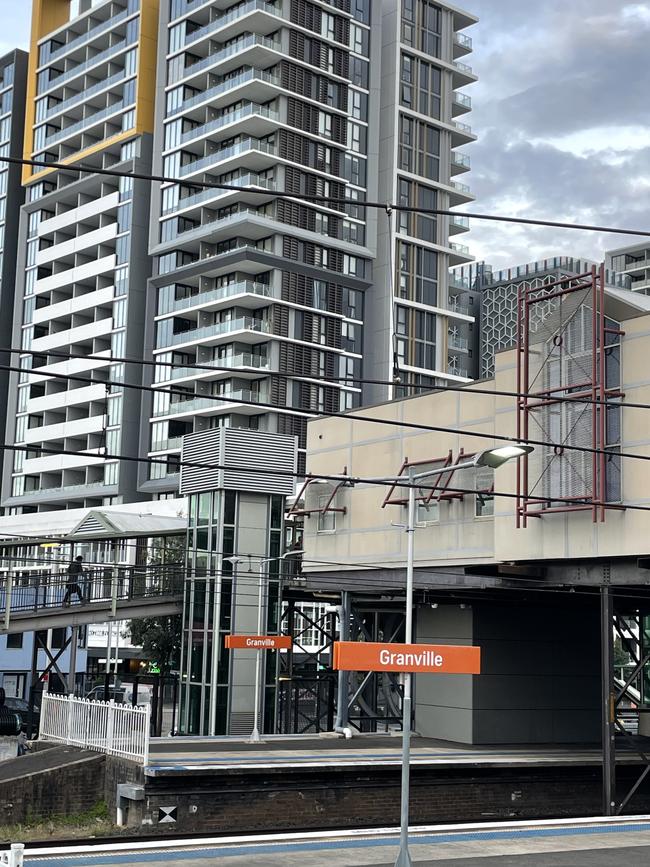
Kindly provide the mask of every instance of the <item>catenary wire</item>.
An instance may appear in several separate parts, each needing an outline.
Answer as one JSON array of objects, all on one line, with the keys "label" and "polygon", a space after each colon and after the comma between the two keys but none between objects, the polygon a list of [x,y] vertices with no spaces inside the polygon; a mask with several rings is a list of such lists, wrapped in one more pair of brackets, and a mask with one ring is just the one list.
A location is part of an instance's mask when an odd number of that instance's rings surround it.
[{"label": "catenary wire", "polygon": [[311,196],[285,191],[270,191],[264,188],[247,188],[215,182],[199,181],[191,181],[160,175],[139,172],[126,172],[110,169],[6,156],[1,156],[0,160],[10,164],[43,168],[77,173],[129,178],[151,182],[176,184],[186,187],[198,187],[219,189],[244,194],[248,193],[258,194],[263,193],[279,198],[283,197],[317,203],[341,204],[345,206],[365,207],[386,210],[390,208],[394,210],[441,216],[463,216],[473,219],[535,226],[650,237],[650,231],[584,224],[524,218],[491,214],[473,213],[465,213],[447,209],[433,209],[383,202],[361,201],[325,196]]},{"label": "catenary wire", "polygon": [[[21,349],[10,347],[0,347],[0,353],[59,358],[69,360],[103,361],[112,364],[131,364],[146,367],[169,367],[173,369],[235,373],[242,369],[225,366],[202,364],[179,365],[174,362],[123,356],[105,356],[89,354],[83,355],[56,350],[38,351]],[[445,383],[444,385],[424,386],[418,384],[344,375],[330,381],[319,377],[312,377],[327,386],[335,386],[342,381],[362,385],[373,385],[396,386],[417,389],[423,393],[457,392],[480,395],[519,398],[523,397],[536,398],[540,395],[522,392],[475,387],[476,380],[456,385]],[[609,400],[596,399],[585,396],[558,396],[552,398],[559,403],[573,403],[594,405],[615,406],[622,408],[650,409],[650,404],[629,401],[618,403],[613,402],[623,398],[616,397]],[[260,376],[300,381],[310,380],[309,376],[266,369],[260,372]],[[38,368],[19,368],[22,373],[38,376],[43,375]],[[149,387],[156,392],[162,391],[158,386],[153,384]],[[106,384],[102,381],[92,380],[94,384]]]},{"label": "catenary wire", "polygon": [[[318,479],[335,483],[346,483],[350,485],[365,484],[373,486],[393,486],[407,489],[411,487],[421,492],[443,490],[450,493],[456,493],[471,496],[480,493],[488,493],[469,488],[460,488],[449,485],[435,486],[420,483],[410,484],[407,479],[400,478],[398,484],[396,477],[384,480],[354,476],[333,475],[325,473],[299,473],[295,471],[241,466],[213,464],[180,459],[176,462],[179,467],[209,470],[226,470],[257,475],[268,475],[305,480]],[[38,452],[55,455],[68,455],[97,458],[97,454],[79,450],[54,449],[41,446],[4,444],[0,446],[0,450],[23,452]],[[588,508],[594,507],[587,498],[573,499],[558,496],[550,497],[535,495],[536,503],[556,504],[561,503]],[[107,461],[115,460],[136,463],[167,465],[167,458],[149,458],[110,453],[102,456]],[[646,506],[638,504],[609,504],[608,508],[623,511],[637,511],[650,512],[650,505]],[[521,499],[515,492],[490,491],[489,496],[494,498]],[[502,437],[503,441],[521,442],[513,438]],[[639,456],[646,460],[650,460],[650,456]],[[477,432],[471,436],[480,436]],[[495,437],[485,434],[492,439]]]},{"label": "catenary wire", "polygon": [[[554,448],[591,454],[612,455],[611,450],[602,448],[532,439],[524,439],[506,435],[497,435],[479,431],[467,430],[366,416],[350,411],[343,412],[323,411],[317,416],[327,418],[340,418],[389,426],[472,437],[507,442],[520,443],[547,448]],[[187,396],[187,392],[180,389],[159,388],[137,384],[107,380],[98,380],[77,375],[40,371],[37,367],[36,371],[26,371],[34,375],[103,386],[120,390],[124,388],[145,392]],[[206,394],[194,396],[207,398],[216,402],[239,404],[282,413],[283,408],[277,405],[221,395]],[[619,457],[646,461],[650,461],[650,455],[622,452],[616,452]],[[0,365],[0,370],[25,374],[25,368],[9,365]],[[291,414],[299,416],[317,417],[304,411],[292,410]],[[139,458],[143,462],[151,462],[166,463],[162,459],[148,458]],[[26,451],[33,451],[43,447],[33,446]],[[72,454],[84,454],[84,452],[72,452]]]}]

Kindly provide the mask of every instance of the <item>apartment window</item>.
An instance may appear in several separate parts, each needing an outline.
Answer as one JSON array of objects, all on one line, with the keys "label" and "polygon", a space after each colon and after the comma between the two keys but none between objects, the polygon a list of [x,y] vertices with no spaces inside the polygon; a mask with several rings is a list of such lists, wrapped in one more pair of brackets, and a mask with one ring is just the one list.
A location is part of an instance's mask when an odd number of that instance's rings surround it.
[{"label": "apartment window", "polygon": [[136,74],[137,68],[137,49],[131,49],[125,56],[125,73],[127,77],[131,76]]},{"label": "apartment window", "polygon": [[367,131],[366,127],[349,120],[348,123],[348,145],[349,149],[357,153],[361,153],[365,154],[367,149]]},{"label": "apartment window", "polygon": [[369,55],[369,31],[355,23],[350,23],[350,47],[353,52],[368,57]]},{"label": "apartment window", "polygon": [[172,26],[169,31],[169,53],[172,54],[182,49],[184,44],[185,34],[185,22]]},{"label": "apartment window", "polygon": [[423,52],[436,57],[440,56],[441,38],[442,11],[437,5],[429,0],[402,0],[402,42]]},{"label": "apartment window", "polygon": [[345,154],[343,162],[343,177],[356,186],[366,187],[366,162],[363,158],[349,154]]},{"label": "apartment window", "polygon": [[475,499],[475,517],[492,517],[494,514],[494,497],[493,493],[494,483],[494,470],[485,467],[477,470],[475,483],[477,492]]},{"label": "apartment window", "polygon": [[[430,243],[437,243],[437,215],[420,214],[401,210],[398,214],[398,232],[407,234]],[[437,192],[433,189],[400,177],[398,184],[398,201],[400,205],[433,210],[437,209]]]},{"label": "apartment window", "polygon": [[355,119],[367,122],[368,118],[368,95],[361,91],[350,89],[349,94],[350,99],[349,106],[350,115]]},{"label": "apartment window", "polygon": [[[7,635],[7,649],[21,649],[23,646],[23,633],[14,633]],[[6,674],[5,679],[6,681]]]},{"label": "apartment window", "polygon": [[369,65],[367,61],[355,56],[350,56],[349,66],[350,76],[350,81],[352,85],[363,88],[367,90],[369,85]]},{"label": "apartment window", "polygon": [[440,132],[430,124],[401,115],[400,120],[400,168],[411,173],[420,175],[432,180],[439,180],[439,174]]},{"label": "apartment window", "polygon": [[396,313],[396,325],[398,356],[401,363],[424,369],[436,369],[436,317],[433,313],[397,306]]},{"label": "apartment window", "polygon": [[319,134],[324,137],[331,138],[332,136],[332,116],[328,113],[320,111],[319,114]]},{"label": "apartment window", "polygon": [[181,142],[183,121],[179,119],[170,123],[165,126],[165,136],[164,149],[168,150],[179,147]]},{"label": "apartment window", "polygon": [[440,522],[439,521],[439,503],[436,499],[430,502],[418,501],[417,506],[417,523],[428,525]]},{"label": "apartment window", "polygon": [[321,18],[321,34],[322,36],[331,40],[335,40],[336,36],[336,21],[334,16],[324,11]]},{"label": "apartment window", "polygon": [[437,306],[437,288],[438,256],[436,252],[402,241],[398,241],[398,266],[399,270],[396,288],[396,295],[400,298],[433,306]]},{"label": "apartment window", "polygon": [[441,118],[441,71],[437,66],[407,54],[403,54],[401,66],[401,103],[406,107],[426,115],[437,118]]},{"label": "apartment window", "polygon": [[[336,512],[330,511],[325,512],[320,511],[318,515],[318,533],[330,533],[336,531]],[[326,507],[332,494],[326,494],[318,498],[318,508],[322,510]]]}]

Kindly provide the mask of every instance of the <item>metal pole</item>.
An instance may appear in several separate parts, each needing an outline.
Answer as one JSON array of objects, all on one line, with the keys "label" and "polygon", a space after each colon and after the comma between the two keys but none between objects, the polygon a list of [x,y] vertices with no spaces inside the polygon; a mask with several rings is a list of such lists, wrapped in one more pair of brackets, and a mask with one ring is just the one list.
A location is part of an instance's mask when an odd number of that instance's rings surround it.
[{"label": "metal pole", "polygon": [[[9,630],[11,611],[11,605],[13,585],[13,573],[11,567],[8,567],[5,584],[6,588],[5,593],[5,611],[4,626],[5,630]],[[38,589],[36,589],[36,597],[38,594]]]},{"label": "metal pole", "polygon": [[[261,743],[259,720],[260,706],[261,661],[261,648],[256,648],[255,678],[254,711],[254,727],[249,740],[250,743]],[[259,564],[258,608],[257,625],[257,634],[261,635],[263,630],[262,623],[263,585],[264,567],[268,561],[261,560]]]},{"label": "metal pole", "polygon": [[614,720],[615,714],[613,680],[613,638],[611,589],[609,585],[603,585],[600,592],[601,604],[601,695],[602,717],[602,740],[603,808],[603,815],[609,816],[616,814],[616,801],[615,729]]},{"label": "metal pole", "polygon": [[77,655],[78,633],[78,626],[72,626],[71,631],[70,658],[68,678],[68,693],[74,696],[76,684],[76,665]]},{"label": "metal pole", "polygon": [[[404,678],[402,764],[401,789],[400,846],[394,867],[413,867],[408,844],[409,822],[410,760],[412,682],[412,673],[405,673]],[[405,626],[405,643],[412,644],[413,632],[413,583],[414,561],[415,505],[416,505],[413,468],[409,468],[408,510],[406,531],[407,535],[407,572]]]},{"label": "metal pole", "polygon": [[[348,724],[349,675],[347,671],[339,670],[338,675],[336,720],[334,726],[335,731],[345,728]],[[349,641],[350,601],[349,591],[342,591],[341,596],[340,618],[339,629],[339,641]]]}]

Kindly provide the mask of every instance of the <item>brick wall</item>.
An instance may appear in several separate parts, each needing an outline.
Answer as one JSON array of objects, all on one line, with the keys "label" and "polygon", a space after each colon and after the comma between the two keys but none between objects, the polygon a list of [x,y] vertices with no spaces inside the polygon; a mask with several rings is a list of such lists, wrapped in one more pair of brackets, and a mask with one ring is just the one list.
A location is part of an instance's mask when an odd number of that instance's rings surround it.
[{"label": "brick wall", "polygon": [[[399,768],[356,773],[344,770],[277,776],[246,774],[216,777],[153,778],[147,780],[143,819],[162,832],[233,832],[399,825],[400,793]],[[517,818],[550,818],[598,815],[602,812],[600,770],[595,768],[453,770],[449,771],[415,767],[411,771],[411,821],[415,823],[457,822]],[[650,785],[642,787],[632,803],[631,813],[650,812],[650,789]],[[158,825],[158,808],[177,806],[177,823]],[[619,770],[620,789],[626,792],[635,778],[633,768]]]},{"label": "brick wall", "polygon": [[0,824],[18,824],[37,819],[43,819],[59,815],[74,815],[88,810],[104,798],[104,770],[105,756],[98,754],[90,754],[79,751],[79,756],[72,763],[51,768],[40,769],[30,760],[39,758],[31,755],[8,763],[16,768],[12,774],[9,768],[4,768],[0,784]]}]

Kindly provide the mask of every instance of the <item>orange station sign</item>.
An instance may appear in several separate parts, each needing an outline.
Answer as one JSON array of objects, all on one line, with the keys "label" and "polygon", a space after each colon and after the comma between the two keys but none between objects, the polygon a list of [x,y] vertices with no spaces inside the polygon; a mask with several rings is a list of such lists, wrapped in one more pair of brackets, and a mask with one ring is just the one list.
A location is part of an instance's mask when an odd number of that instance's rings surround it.
[{"label": "orange station sign", "polygon": [[225,635],[225,647],[231,649],[290,649],[292,645],[292,640],[290,636],[239,635],[232,635]]},{"label": "orange station sign", "polygon": [[338,670],[355,671],[378,671],[453,674],[479,674],[481,648],[472,646],[355,642],[334,642],[333,668]]}]

